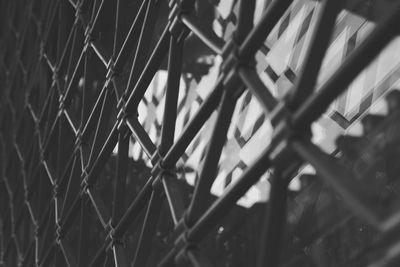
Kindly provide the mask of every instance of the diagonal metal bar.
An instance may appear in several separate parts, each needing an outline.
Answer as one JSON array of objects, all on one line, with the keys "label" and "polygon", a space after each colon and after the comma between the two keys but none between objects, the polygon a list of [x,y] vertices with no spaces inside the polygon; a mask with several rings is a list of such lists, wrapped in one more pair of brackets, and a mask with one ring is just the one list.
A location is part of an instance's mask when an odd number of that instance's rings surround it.
[{"label": "diagonal metal bar", "polygon": [[375,189],[373,188],[360,187],[355,180],[345,169],[337,165],[330,156],[325,154],[317,147],[308,141],[302,140],[294,140],[292,143],[293,150],[301,157],[312,164],[315,168],[318,174],[320,174],[321,178],[330,185],[342,196],[346,203],[353,211],[355,213],[363,218],[374,227],[379,227],[380,221],[379,217],[372,212],[371,208],[374,204],[367,201],[366,196],[370,196],[374,194]]},{"label": "diagonal metal bar", "polygon": [[239,55],[244,58],[252,58],[256,52],[261,46],[270,32],[271,32],[288,7],[289,7],[293,0],[274,0],[268,7],[260,19],[260,20],[251,31],[241,45],[239,49]]},{"label": "diagonal metal bar", "polygon": [[121,219],[117,226],[115,227],[113,235],[117,238],[121,238],[123,234],[127,231],[128,227],[132,224],[135,218],[144,207],[145,203],[147,203],[149,200],[151,196],[152,192],[152,183],[154,182],[154,178],[150,177],[149,179],[143,187],[142,189],[134,200],[130,205],[124,215]]},{"label": "diagonal metal bar", "polygon": [[111,221],[111,225],[114,226],[119,222],[123,214],[125,207],[125,194],[126,178],[128,166],[129,148],[130,135],[124,131],[119,133],[118,142],[118,152],[116,172],[116,179],[114,187],[114,197],[112,215]]},{"label": "diagonal metal bar", "polygon": [[177,225],[182,217],[185,209],[182,197],[182,192],[179,187],[178,181],[176,175],[172,175],[168,173],[162,173],[161,176],[162,181],[164,190],[174,224]]},{"label": "diagonal metal bar", "polygon": [[151,40],[155,27],[156,17],[158,12],[159,6],[160,1],[152,0],[147,0],[147,5],[146,14],[143,23],[135,55],[132,65],[128,82],[126,90],[128,93],[132,91],[133,87],[136,83],[141,73],[141,71],[145,66],[148,55],[150,48],[149,44]]},{"label": "diagonal metal bar", "polygon": [[382,50],[392,39],[398,32],[396,26],[399,22],[400,4],[398,4],[388,16],[380,23],[377,26],[359,46],[347,59],[336,72],[332,75],[330,79],[321,86],[318,91],[305,101],[294,115],[293,119],[295,126],[302,125],[306,125],[317,119],[327,108],[330,103],[344,91],[351,82]]},{"label": "diagonal metal bar", "polygon": [[140,25],[144,23],[143,22],[145,14],[146,9],[146,1],[143,1],[133,22],[128,33],[122,46],[116,59],[114,66],[115,70],[117,73],[121,73],[122,69],[126,62],[131,49],[134,51],[138,50],[137,49],[137,44],[136,40],[138,40],[140,36],[141,32],[140,29]]},{"label": "diagonal metal bar", "polygon": [[122,245],[118,244],[113,247],[113,252],[115,264],[116,267],[125,267],[130,266],[128,263],[127,257],[125,253],[124,248]]},{"label": "diagonal metal bar", "polygon": [[86,181],[88,185],[94,184],[94,183],[98,177],[98,175],[103,168],[105,163],[109,158],[112,153],[112,152],[118,141],[118,134],[117,125],[114,125],[105,142],[105,143],[101,149],[98,156],[94,162],[92,167],[87,177],[86,176]]},{"label": "diagonal metal bar", "polygon": [[[248,189],[258,181],[262,174],[266,172],[271,167],[272,163],[269,159],[270,150],[266,150],[252,165],[248,167],[242,175],[238,179],[236,183],[226,189],[222,195],[209,207],[191,228],[188,233],[189,240],[196,241],[201,241],[205,236],[208,231],[208,229],[215,225],[220,220],[221,220],[230,209],[243,195]],[[156,267],[160,267],[173,266],[173,261],[177,252],[175,248],[172,248],[168,254],[164,258]]]},{"label": "diagonal metal bar", "polygon": [[266,113],[271,112],[277,106],[278,102],[261,80],[258,75],[253,69],[242,67],[238,69],[238,73],[243,82],[251,91],[257,98],[260,102],[264,108]]},{"label": "diagonal metal bar", "polygon": [[87,202],[87,198],[83,197],[80,214],[80,225],[79,244],[79,248],[77,262],[79,267],[87,266],[88,262],[88,244],[89,246],[88,234],[90,229],[89,220],[87,219],[87,215],[89,211]]},{"label": "diagonal metal bar", "polygon": [[[155,48],[141,74],[134,86],[132,91],[130,94],[126,104],[126,111],[129,115],[129,113],[135,113],[135,112],[149,85],[156,72],[164,59],[167,53],[168,47],[169,33],[168,29],[170,25],[168,23],[158,42]],[[127,92],[130,92],[129,88]]]},{"label": "diagonal metal bar", "polygon": [[222,49],[225,44],[224,40],[217,36],[212,30],[205,27],[200,20],[200,19],[193,16],[192,15],[182,14],[181,19],[184,24],[198,37],[217,54],[222,54]]},{"label": "diagonal metal bar", "polygon": [[113,102],[112,101],[113,95],[111,91],[106,91],[104,97],[101,110],[99,115],[99,119],[97,125],[92,146],[90,153],[88,162],[86,168],[90,170],[92,168],[93,164],[96,159],[96,155],[100,154],[99,153],[107,133],[106,129],[107,129],[109,119],[111,114],[111,110]]},{"label": "diagonal metal bar", "polygon": [[315,31],[314,30],[310,46],[308,48],[305,62],[302,67],[302,71],[299,76],[294,87],[291,92],[289,105],[291,109],[295,110],[314,92],[314,88],[317,80],[319,71],[321,67],[324,56],[330,44],[330,39],[334,29],[336,18],[341,9],[343,2],[342,0],[325,0],[322,4],[320,12],[317,19]]},{"label": "diagonal metal bar", "polygon": [[[236,102],[228,92],[224,92],[218,112],[218,117],[217,117],[204,161],[194,192],[188,211],[188,215],[187,219],[189,224],[190,225],[199,218],[206,208],[209,200],[211,186],[215,179],[217,171],[220,156],[227,137],[228,128],[229,128],[234,109]],[[233,87],[228,89],[233,90]]]},{"label": "diagonal metal bar", "polygon": [[162,165],[167,168],[169,168],[175,164],[184,152],[187,147],[211,115],[212,113],[217,107],[222,96],[223,88],[222,84],[223,80],[223,77],[220,77],[217,81],[210,94],[206,99],[203,104],[194,116],[183,130],[181,135],[177,141],[173,145],[166,155],[162,161]]},{"label": "diagonal metal bar", "polygon": [[159,194],[161,193],[153,190],[149,203],[141,232],[137,248],[135,254],[133,262],[133,267],[145,266],[148,258],[150,254],[150,250],[152,243],[152,241],[156,233],[156,229],[158,221],[160,215],[161,207],[163,199]]},{"label": "diagonal metal bar", "polygon": [[92,188],[88,188],[86,191],[90,199],[99,219],[101,223],[104,228],[107,228],[110,218],[109,212],[105,204],[101,199],[99,195],[96,191],[96,190]]},{"label": "diagonal metal bar", "polygon": [[147,133],[139,122],[137,118],[127,117],[126,119],[126,123],[135,139],[141,146],[141,147],[146,154],[149,158],[152,158],[157,149],[153,142],[150,138]]},{"label": "diagonal metal bar", "polygon": [[76,258],[73,252],[71,247],[66,240],[62,239],[59,244],[60,247],[67,262],[69,266],[77,266],[77,263]]}]

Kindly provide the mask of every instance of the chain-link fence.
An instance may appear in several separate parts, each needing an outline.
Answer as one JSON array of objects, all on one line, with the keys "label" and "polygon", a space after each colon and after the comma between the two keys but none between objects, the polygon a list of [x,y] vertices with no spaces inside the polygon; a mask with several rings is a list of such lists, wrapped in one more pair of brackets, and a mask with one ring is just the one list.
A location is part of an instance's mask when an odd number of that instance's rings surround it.
[{"label": "chain-link fence", "polygon": [[[310,243],[327,236],[333,228],[355,220],[350,230],[369,229],[371,246],[357,250],[351,256],[366,266],[397,266],[399,255],[396,250],[399,217],[395,211],[381,215],[382,201],[373,201],[377,191],[372,182],[359,181],[369,173],[381,174],[378,156],[371,156],[376,161],[368,160],[367,153],[358,154],[355,166],[346,163],[347,158],[328,155],[312,142],[311,126],[399,32],[400,4],[393,4],[391,10],[322,85],[315,86],[337,19],[346,1],[330,0],[321,1],[316,21],[301,69],[288,93],[278,99],[259,77],[255,55],[293,1],[289,0],[265,1],[265,8],[254,25],[256,1],[246,0],[237,1],[237,16],[232,20],[234,27],[230,36],[223,38],[212,30],[214,15],[210,10],[218,1],[170,0],[125,1],[121,0],[25,0],[13,1],[1,0],[0,84],[1,88],[1,171],[0,192],[1,266],[168,266],[180,265],[209,266],[216,264],[228,266],[310,266],[297,260],[298,252],[317,255],[317,249],[310,249]],[[237,101],[245,92],[258,100],[264,112],[263,118],[270,121],[273,134],[261,154],[243,170],[235,181],[226,180],[226,190],[218,197],[211,193]],[[177,115],[181,109],[180,90],[183,84],[208,74],[212,65],[207,58],[212,54],[221,60],[216,81],[204,99],[200,99],[195,113],[186,117],[179,136],[175,134]],[[222,243],[240,247],[233,250],[239,252],[246,236],[232,224],[230,230],[238,234],[228,242],[222,233],[229,228],[218,227],[232,211],[253,232],[251,238],[261,242],[248,252],[242,262],[233,262],[233,253],[221,259],[208,244],[212,243],[209,233],[217,233]],[[186,150],[206,123],[210,130],[193,188],[179,177],[195,170],[177,163],[191,153]],[[235,203],[267,172],[271,183],[269,199],[260,209],[250,214]],[[159,99],[145,97],[149,87],[161,70],[166,76],[162,89],[163,111],[154,129],[141,119],[140,110],[150,109]],[[287,186],[305,163],[315,167],[318,181],[305,188],[311,192],[292,197]],[[335,211],[335,217],[315,220],[315,232],[310,226],[315,208]],[[315,203],[322,195],[330,204],[316,207]],[[133,145],[141,147],[135,160],[131,161]],[[296,212],[287,212],[287,208],[302,209],[302,214],[296,217]],[[292,252],[281,249],[290,240]],[[296,221],[296,227],[286,226],[288,220]],[[396,150],[387,157],[396,158]],[[394,177],[385,182],[393,184]]]}]

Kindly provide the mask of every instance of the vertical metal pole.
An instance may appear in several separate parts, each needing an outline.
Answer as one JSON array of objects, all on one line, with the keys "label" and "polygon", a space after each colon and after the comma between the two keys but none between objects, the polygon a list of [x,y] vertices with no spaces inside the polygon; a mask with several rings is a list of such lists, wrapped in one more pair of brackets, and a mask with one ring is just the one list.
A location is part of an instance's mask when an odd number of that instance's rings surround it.
[{"label": "vertical metal pole", "polygon": [[165,103],[163,122],[161,134],[161,139],[160,144],[158,149],[160,154],[163,156],[165,155],[173,143],[174,139],[175,131],[175,124],[177,113],[177,105],[181,74],[182,64],[183,44],[184,44],[183,40],[178,41],[172,34],[170,37],[169,55],[168,64],[168,73],[166,94]]},{"label": "vertical metal pole", "polygon": [[281,242],[286,221],[287,198],[288,186],[288,181],[277,172],[275,171],[271,177],[271,183],[270,198],[266,205],[267,211],[263,231],[261,237],[261,245],[259,254],[258,267],[265,267],[263,266],[275,267],[279,267],[279,262],[281,247]]}]

